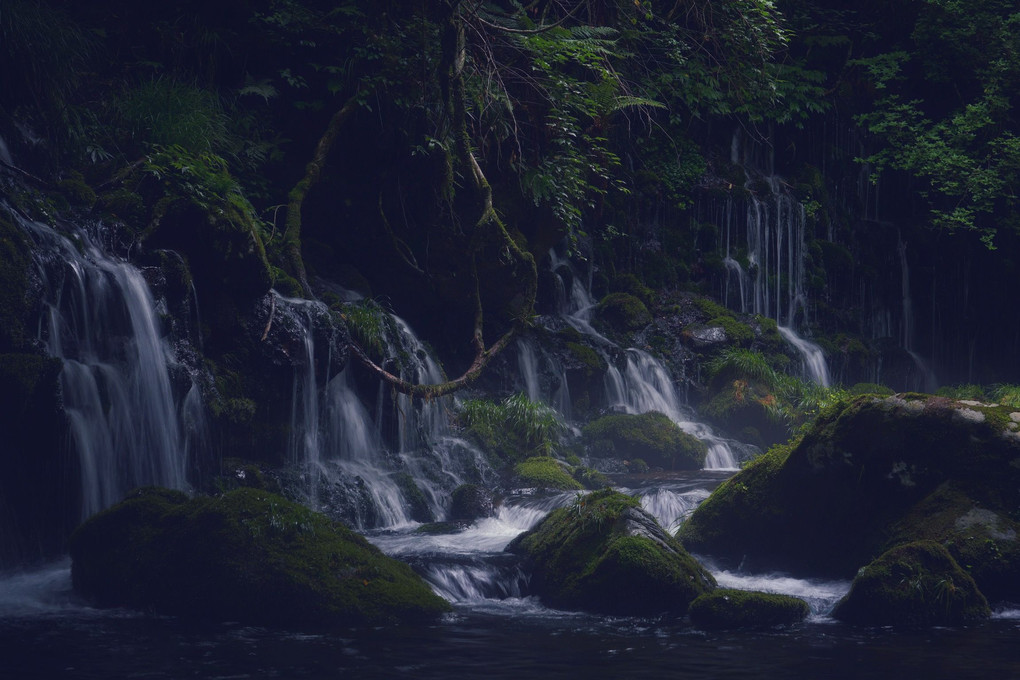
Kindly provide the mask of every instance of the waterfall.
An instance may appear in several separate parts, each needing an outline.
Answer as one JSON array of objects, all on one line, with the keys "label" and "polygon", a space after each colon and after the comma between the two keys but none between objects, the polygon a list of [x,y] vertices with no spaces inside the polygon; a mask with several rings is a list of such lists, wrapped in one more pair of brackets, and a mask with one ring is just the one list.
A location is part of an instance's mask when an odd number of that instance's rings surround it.
[{"label": "waterfall", "polygon": [[[805,378],[827,387],[831,384],[824,353],[818,345],[800,336],[795,330],[798,319],[802,320],[807,311],[806,272],[804,263],[806,251],[805,235],[807,220],[805,208],[785,187],[783,180],[772,172],[774,162],[770,154],[766,160],[766,174],[758,177],[757,185],[769,188],[766,196],[751,194],[746,207],[746,239],[749,270],[745,271],[732,255],[730,205],[733,201],[728,199],[725,250],[723,261],[727,274],[724,290],[724,304],[743,313],[753,313],[775,319],[782,335],[802,357]],[[750,160],[754,149],[745,149],[743,156],[746,176],[745,188],[753,186]],[[741,159],[740,130],[734,133],[731,145],[731,157]],[[731,301],[730,284],[734,279],[738,283],[739,307]]]},{"label": "waterfall", "polygon": [[[356,366],[348,366],[334,375],[316,375],[316,366],[323,366],[313,331],[313,316],[328,312],[322,302],[281,298],[281,306],[296,310],[304,341],[305,355],[301,368],[295,372],[291,424],[291,459],[301,467],[300,492],[311,507],[338,517],[361,529],[392,528],[444,517],[452,489],[468,480],[478,481],[491,473],[484,455],[468,443],[451,435],[447,414],[452,407],[452,397],[416,401],[404,394],[393,395],[380,380],[374,401],[366,405],[355,384]],[[445,380],[441,368],[402,318],[379,311],[384,315],[383,336],[386,368],[415,383],[434,384]]]},{"label": "waterfall", "polygon": [[[709,469],[736,469],[739,461],[752,457],[756,450],[752,447],[716,436],[709,426],[694,419],[693,415],[678,394],[672,377],[663,363],[645,351],[635,348],[625,349],[622,371],[607,349],[617,349],[616,345],[592,328],[590,322],[590,311],[594,306],[588,289],[583,286],[569,262],[558,257],[554,251],[550,251],[551,269],[562,283],[564,272],[570,279],[571,295],[561,297],[562,306],[558,310],[562,318],[575,329],[593,341],[594,348],[606,362],[607,368],[604,378],[605,402],[612,409],[632,414],[656,411],[663,413],[687,433],[705,442],[708,448],[705,467]],[[553,405],[560,413],[569,418],[569,393],[565,374]],[[564,282],[560,289],[564,291],[568,288]]]},{"label": "waterfall", "polygon": [[704,442],[709,447],[704,469],[736,469],[740,460],[748,459],[754,455],[755,448],[716,436],[708,425],[695,420],[687,407],[682,404],[668,371],[660,361],[646,352],[636,348],[629,348],[626,352],[626,366],[622,373],[612,365],[607,373],[606,382],[607,399],[614,408],[633,414],[657,411],[665,414],[683,430]]},{"label": "waterfall", "polygon": [[785,340],[797,349],[803,359],[804,378],[812,381],[823,387],[831,387],[831,380],[824,354],[818,345],[800,336],[790,327],[779,326],[778,330]]},{"label": "waterfall", "polygon": [[911,291],[909,266],[906,253],[907,245],[902,239],[902,233],[897,232],[897,249],[899,257],[901,272],[902,332],[901,345],[910,357],[916,370],[915,383],[916,389],[933,392],[938,388],[938,382],[936,376],[921,356],[913,349],[914,325],[913,305]]},{"label": "waterfall", "polygon": [[[33,251],[44,292],[45,315],[40,324],[40,336],[49,354],[62,360],[61,387],[74,448],[81,462],[82,518],[90,515],[122,499],[130,489],[148,484],[182,489],[187,487],[186,475],[189,441],[194,445],[204,428],[200,395],[194,384],[179,405],[171,389],[170,370],[175,361],[160,324],[153,296],[139,269],[106,253],[84,229],[73,229],[73,241],[43,223],[27,220],[10,211],[35,244]],[[182,422],[188,422],[188,432],[182,431]]]},{"label": "waterfall", "polygon": [[1,163],[9,167],[16,167],[7,145],[2,136],[0,136],[0,163]]},{"label": "waterfall", "polygon": [[538,378],[537,361],[532,343],[525,339],[518,339],[517,343],[518,357],[518,368],[521,379],[524,385],[524,391],[530,400],[535,401],[541,401],[541,391]]}]

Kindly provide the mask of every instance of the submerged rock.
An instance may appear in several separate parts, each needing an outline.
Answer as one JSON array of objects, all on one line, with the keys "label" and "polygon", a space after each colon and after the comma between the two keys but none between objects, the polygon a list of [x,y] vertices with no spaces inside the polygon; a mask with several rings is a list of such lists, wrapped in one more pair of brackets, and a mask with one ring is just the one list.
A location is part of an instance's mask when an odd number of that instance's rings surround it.
[{"label": "submerged rock", "polygon": [[450,608],[447,602],[436,596],[408,565],[388,557],[350,529],[272,493],[244,487],[217,497],[189,498],[181,492],[152,488],[134,491],[126,500],[86,521],[70,538],[73,588],[103,606],[123,606],[185,616],[260,624],[345,626],[431,619]]},{"label": "submerged rock", "polygon": [[898,543],[925,538],[936,539],[961,558],[983,589],[987,586],[999,596],[1013,596],[1020,591],[1019,529],[1008,515],[1020,505],[1020,443],[1008,426],[1010,409],[992,405],[974,405],[926,395],[907,394],[887,397],[861,396],[825,411],[802,438],[771,450],[718,488],[682,526],[678,535],[688,549],[745,564],[754,569],[776,568],[805,575],[848,577],[890,547],[891,539]]},{"label": "submerged rock", "polygon": [[689,613],[692,623],[702,628],[718,629],[757,628],[787,625],[799,622],[807,616],[810,610],[806,602],[798,598],[779,594],[731,589],[718,589],[700,596],[691,604]]},{"label": "submerged rock", "polygon": [[621,615],[684,614],[693,599],[715,588],[715,579],[641,508],[638,499],[607,489],[578,497],[572,506],[553,511],[538,526],[513,540],[506,550],[525,557],[533,571],[531,587],[549,606]]},{"label": "submerged rock", "polygon": [[835,607],[832,614],[834,618],[853,623],[872,625],[958,625],[990,616],[988,603],[971,577],[965,573],[944,547],[931,541],[920,541],[893,548],[859,571],[849,592]]}]

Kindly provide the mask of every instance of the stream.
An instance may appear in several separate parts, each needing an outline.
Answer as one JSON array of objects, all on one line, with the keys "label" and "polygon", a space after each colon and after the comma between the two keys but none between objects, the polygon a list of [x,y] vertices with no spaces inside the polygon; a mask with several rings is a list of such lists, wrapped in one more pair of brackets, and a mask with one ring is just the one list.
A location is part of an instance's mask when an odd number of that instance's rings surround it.
[{"label": "stream", "polygon": [[[806,621],[788,628],[706,632],[679,618],[610,617],[549,609],[527,593],[527,576],[501,550],[515,535],[538,522],[547,511],[572,501],[573,493],[538,496],[524,493],[508,498],[494,517],[477,521],[458,534],[422,535],[413,526],[368,532],[369,539],[390,554],[410,562],[454,607],[454,612],[430,626],[300,631],[222,623],[203,623],[125,611],[91,609],[72,594],[67,560],[0,577],[0,678],[199,678],[206,679],[281,678],[511,678],[515,677],[714,678],[1010,678],[1020,672],[1020,609],[1002,609],[989,621],[965,628],[916,630],[852,627],[833,621],[827,613],[849,586],[848,582],[799,579],[781,575],[712,570],[721,586],[767,590],[795,595],[808,601],[812,612]],[[614,478],[620,488],[641,498],[643,506],[667,526],[674,525],[731,472],[707,471]]]}]

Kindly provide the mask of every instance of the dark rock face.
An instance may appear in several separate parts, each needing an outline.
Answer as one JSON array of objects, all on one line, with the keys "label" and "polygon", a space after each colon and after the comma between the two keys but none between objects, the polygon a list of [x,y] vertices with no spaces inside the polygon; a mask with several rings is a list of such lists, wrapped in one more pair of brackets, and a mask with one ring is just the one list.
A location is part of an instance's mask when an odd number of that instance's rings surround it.
[{"label": "dark rock face", "polygon": [[640,507],[636,499],[607,489],[578,498],[573,507],[557,509],[532,530],[516,538],[506,549],[525,557],[533,572],[531,587],[544,601],[555,607],[623,615],[645,615],[665,612],[683,616],[692,600],[716,587],[713,577],[700,565]]},{"label": "dark rock face", "polygon": [[88,520],[70,538],[74,589],[103,606],[124,606],[198,618],[278,625],[331,626],[428,620],[450,609],[407,565],[387,557],[359,535],[321,515],[266,491],[243,487],[218,497],[189,497],[179,492],[151,488],[135,491],[128,499]]},{"label": "dark rock face", "polygon": [[699,596],[691,605],[689,613],[692,623],[701,628],[715,629],[760,628],[794,624],[804,619],[809,614],[809,608],[806,602],[794,597],[769,593],[728,589],[718,589],[712,592]]},{"label": "dark rock face", "polygon": [[858,573],[849,592],[834,608],[833,617],[848,622],[869,625],[906,625],[910,626],[959,625],[989,616],[991,612],[986,600],[971,577],[965,572],[944,547],[931,541],[920,541],[899,546],[885,553]]},{"label": "dark rock face", "polygon": [[452,496],[452,502],[449,514],[451,520],[471,521],[487,517],[491,517],[494,513],[494,505],[491,493],[483,487],[473,484],[464,484],[454,489]]},{"label": "dark rock face", "polygon": [[1020,440],[1010,408],[911,394],[887,397],[861,396],[824,413],[803,438],[768,452],[720,487],[680,529],[679,538],[693,551],[735,561],[744,560],[755,568],[779,568],[797,573],[848,577],[894,544],[925,538],[936,539],[967,564],[981,588],[1007,598],[1020,591],[1018,528],[1009,515],[1020,503]]}]

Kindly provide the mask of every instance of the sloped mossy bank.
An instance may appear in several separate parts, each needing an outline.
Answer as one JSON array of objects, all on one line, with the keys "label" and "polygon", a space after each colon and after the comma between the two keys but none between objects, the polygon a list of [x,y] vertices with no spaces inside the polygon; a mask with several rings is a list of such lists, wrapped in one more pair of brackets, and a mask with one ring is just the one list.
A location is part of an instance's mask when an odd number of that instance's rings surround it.
[{"label": "sloped mossy bank", "polygon": [[572,506],[555,510],[533,529],[517,537],[507,547],[507,551],[524,556],[532,569],[531,589],[551,607],[620,615],[647,615],[665,613],[682,616],[693,600],[715,588],[715,579],[641,508],[637,499],[606,489],[578,497]]},{"label": "sloped mossy bank", "polygon": [[804,436],[768,452],[718,488],[681,527],[678,536],[689,550],[756,569],[779,569],[797,574],[848,578],[891,547],[921,539],[935,540],[974,578],[982,593],[992,599],[1013,599],[1020,593],[1020,525],[1017,521],[1020,498],[1020,412],[1004,406],[918,394],[900,394],[887,397],[863,396],[837,405],[822,414]]},{"label": "sloped mossy bank", "polygon": [[449,610],[449,604],[433,592],[407,565],[386,556],[360,536],[328,518],[274,494],[252,488],[240,488],[217,497],[188,498],[184,493],[155,488],[136,490],[126,500],[86,521],[70,538],[73,588],[103,606],[121,606],[198,618],[273,625],[332,626],[428,621]]}]

